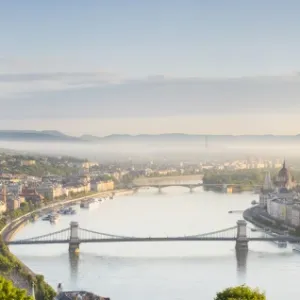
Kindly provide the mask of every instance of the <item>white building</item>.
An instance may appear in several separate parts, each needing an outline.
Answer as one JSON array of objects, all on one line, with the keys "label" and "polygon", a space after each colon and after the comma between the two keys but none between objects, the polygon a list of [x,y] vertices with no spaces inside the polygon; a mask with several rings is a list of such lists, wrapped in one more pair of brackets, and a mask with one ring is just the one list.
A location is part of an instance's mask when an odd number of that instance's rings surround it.
[{"label": "white building", "polygon": [[267,172],[265,178],[263,186],[260,194],[259,201],[259,205],[262,207],[267,207],[268,203],[268,200],[274,199],[274,189],[271,178],[270,173],[271,172]]},{"label": "white building", "polygon": [[300,205],[295,204],[294,206],[293,204],[292,211],[292,215],[290,224],[293,226],[297,227],[300,226]]}]

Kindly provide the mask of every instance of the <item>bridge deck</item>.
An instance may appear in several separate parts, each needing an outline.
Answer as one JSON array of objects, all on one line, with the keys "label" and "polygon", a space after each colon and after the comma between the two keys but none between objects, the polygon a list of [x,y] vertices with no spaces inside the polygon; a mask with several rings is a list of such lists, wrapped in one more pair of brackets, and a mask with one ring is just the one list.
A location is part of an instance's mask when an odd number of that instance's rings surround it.
[{"label": "bridge deck", "polygon": [[[172,237],[168,238],[160,237],[148,238],[135,238],[125,239],[119,238],[109,239],[84,239],[77,241],[80,243],[117,243],[140,242],[188,242],[186,241],[192,242],[209,241],[213,242],[222,241],[237,241],[237,238],[231,237]],[[32,241],[28,240],[20,241],[8,241],[7,244],[10,245],[23,245],[46,244],[59,244],[70,243],[70,239],[66,240],[48,240]],[[263,237],[253,237],[245,239],[248,241],[272,241],[295,242],[300,242],[300,238],[284,237],[269,237],[267,238]]]}]

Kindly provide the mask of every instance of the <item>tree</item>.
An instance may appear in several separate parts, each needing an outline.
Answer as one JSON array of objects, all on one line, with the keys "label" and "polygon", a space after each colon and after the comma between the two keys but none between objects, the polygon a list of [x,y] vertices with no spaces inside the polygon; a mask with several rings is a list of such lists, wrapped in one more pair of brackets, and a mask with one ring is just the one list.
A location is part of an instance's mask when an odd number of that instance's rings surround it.
[{"label": "tree", "polygon": [[266,300],[265,294],[261,292],[257,289],[252,289],[249,287],[243,285],[241,286],[240,286],[228,288],[216,294],[215,300]]},{"label": "tree", "polygon": [[27,295],[27,293],[25,290],[16,288],[12,283],[11,281],[7,280],[3,277],[0,276],[0,299],[7,300],[33,300],[33,298]]}]

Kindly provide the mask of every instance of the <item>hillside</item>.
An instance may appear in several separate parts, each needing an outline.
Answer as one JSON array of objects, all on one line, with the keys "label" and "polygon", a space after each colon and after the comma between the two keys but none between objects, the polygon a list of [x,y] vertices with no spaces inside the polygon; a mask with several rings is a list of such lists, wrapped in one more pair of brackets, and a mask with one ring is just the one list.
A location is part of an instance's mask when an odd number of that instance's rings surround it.
[{"label": "hillside", "polygon": [[55,130],[36,131],[32,130],[0,130],[0,141],[49,142],[69,142],[92,143],[96,143],[105,142],[109,143],[120,142],[126,142],[130,143],[133,142],[142,143],[149,142],[154,143],[167,142],[194,143],[225,144],[233,144],[278,143],[291,143],[300,142],[300,135],[236,135],[213,135],[174,133],[158,134],[154,135],[146,134],[133,135],[125,134],[114,134],[102,137],[86,134],[79,137],[71,136]]}]

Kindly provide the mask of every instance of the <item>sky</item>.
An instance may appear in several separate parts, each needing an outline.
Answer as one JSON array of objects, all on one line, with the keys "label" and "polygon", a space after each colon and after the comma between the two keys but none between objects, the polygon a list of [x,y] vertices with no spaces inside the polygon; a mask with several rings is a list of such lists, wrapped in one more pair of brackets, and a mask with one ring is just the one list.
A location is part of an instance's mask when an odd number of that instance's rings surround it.
[{"label": "sky", "polygon": [[1,106],[0,129],[14,129],[59,130],[73,135],[90,134],[101,136],[116,133],[127,133],[132,134],[177,132],[207,134],[299,134],[300,130],[297,125],[300,114],[300,46],[299,32],[300,24],[300,0],[253,0],[249,1],[231,0],[222,1],[180,0],[63,0],[40,1],[36,0],[12,0],[0,2],[0,102]]}]

